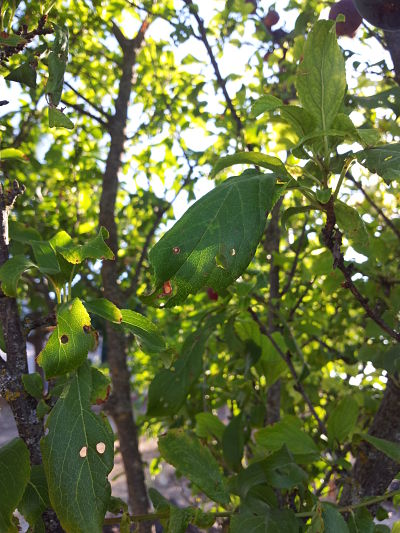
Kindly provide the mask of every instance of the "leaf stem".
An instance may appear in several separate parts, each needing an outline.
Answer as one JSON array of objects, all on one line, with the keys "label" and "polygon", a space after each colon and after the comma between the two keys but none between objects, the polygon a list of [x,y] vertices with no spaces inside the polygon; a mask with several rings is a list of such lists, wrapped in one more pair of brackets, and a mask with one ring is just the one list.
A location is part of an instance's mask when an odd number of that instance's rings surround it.
[{"label": "leaf stem", "polygon": [[333,194],[333,202],[337,199],[340,189],[345,177],[348,170],[355,159],[355,157],[350,157],[346,159],[342,169],[341,172],[336,188]]}]

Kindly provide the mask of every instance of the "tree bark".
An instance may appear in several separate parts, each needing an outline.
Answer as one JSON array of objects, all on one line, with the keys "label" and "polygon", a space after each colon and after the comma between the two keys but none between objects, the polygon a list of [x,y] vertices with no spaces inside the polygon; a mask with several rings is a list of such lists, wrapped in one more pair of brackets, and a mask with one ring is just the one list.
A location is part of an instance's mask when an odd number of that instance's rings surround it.
[{"label": "tree bark", "polygon": [[[0,322],[3,332],[7,358],[7,362],[0,358],[0,395],[6,400],[12,411],[17,427],[19,436],[23,439],[29,449],[31,465],[38,465],[42,463],[40,440],[44,433],[43,422],[38,419],[36,411],[37,401],[25,391],[22,381],[22,375],[28,373],[26,346],[26,341],[22,326],[16,299],[7,297],[0,288]],[[3,190],[0,183],[0,266],[6,262],[9,257],[8,217],[16,198],[25,190],[15,182],[10,190]],[[64,532],[53,510],[48,510],[43,515],[46,532]]]},{"label": "tree bark", "polygon": [[387,31],[389,32],[384,32],[385,40],[393,62],[394,66],[395,77],[396,81],[400,84],[400,31]]},{"label": "tree bark", "polygon": [[[131,405],[130,374],[127,365],[127,349],[124,333],[107,324],[108,361],[110,368],[112,384],[112,395],[107,407],[116,424],[127,481],[130,507],[135,514],[144,514],[148,512],[149,504],[144,477],[143,466],[138,444],[138,436]],[[118,93],[115,103],[115,112],[109,123],[109,131],[111,139],[103,180],[99,219],[100,225],[106,227],[110,234],[108,243],[117,259],[118,243],[117,224],[115,218],[115,206],[119,183],[118,176],[121,167],[125,141],[125,131],[127,123],[127,117],[137,53],[143,43],[149,21],[145,19],[135,39],[127,40],[116,25],[113,26],[113,32],[123,52],[122,67]],[[114,261],[104,261],[101,271],[105,297],[121,307],[124,300],[118,285],[118,262]],[[151,532],[151,525],[143,523],[139,527],[140,532]]]}]

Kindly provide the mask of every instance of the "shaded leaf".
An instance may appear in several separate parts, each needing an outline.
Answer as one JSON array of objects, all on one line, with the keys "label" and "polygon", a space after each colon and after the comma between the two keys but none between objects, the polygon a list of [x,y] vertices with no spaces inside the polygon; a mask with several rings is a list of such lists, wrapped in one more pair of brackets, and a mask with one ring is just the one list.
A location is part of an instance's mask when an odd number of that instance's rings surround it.
[{"label": "shaded leaf", "polygon": [[281,449],[283,445],[286,445],[290,452],[300,461],[307,461],[315,459],[319,454],[318,448],[310,436],[300,429],[302,423],[296,417],[287,415],[280,421],[261,429],[257,432],[255,437],[257,444],[266,449],[271,451],[275,451]]},{"label": "shaded leaf", "polygon": [[111,489],[107,477],[113,467],[114,446],[111,428],[105,419],[93,413],[90,408],[91,380],[90,366],[86,362],[73,375],[49,416],[45,426],[49,429],[48,435],[42,439],[41,446],[45,471],[48,484],[50,500],[64,530],[84,533],[97,533],[101,530],[111,493]]},{"label": "shaded leaf", "polygon": [[299,533],[299,523],[294,513],[288,510],[270,509],[262,516],[257,516],[245,513],[232,516],[230,532],[233,533],[275,533],[279,532],[292,533]]},{"label": "shaded leaf", "polygon": [[360,252],[366,252],[369,245],[369,236],[365,226],[365,224],[360,215],[356,209],[342,202],[337,200],[334,205],[334,209],[337,222],[340,229],[343,230],[345,237],[351,240],[353,247]]},{"label": "shaded leaf", "polygon": [[324,533],[349,533],[348,527],[343,517],[339,511],[332,505],[326,503],[322,503],[322,517],[324,525]]},{"label": "shaded leaf", "polygon": [[105,374],[95,367],[91,366],[91,380],[92,386],[91,390],[90,403],[93,404],[100,404],[104,402],[107,398],[109,394],[110,390],[110,379]]},{"label": "shaded leaf", "polygon": [[127,309],[121,309],[122,320],[121,325],[136,335],[143,344],[144,349],[155,352],[165,349],[165,343],[159,332],[158,327],[146,317],[134,311]]},{"label": "shaded leaf", "polygon": [[225,429],[225,426],[220,420],[217,416],[209,412],[202,412],[197,414],[196,415],[196,434],[201,438],[215,438],[220,441],[222,440],[222,436]]},{"label": "shaded leaf", "polygon": [[60,267],[57,258],[56,253],[53,247],[49,241],[30,241],[35,259],[38,267],[41,272],[45,274],[52,274],[60,272]]},{"label": "shaded leaf", "polygon": [[329,439],[336,440],[341,443],[342,442],[350,437],[356,425],[359,411],[357,402],[351,397],[349,396],[344,398],[338,403],[330,414],[327,421],[327,426]]},{"label": "shaded leaf", "polygon": [[49,127],[51,128],[56,127],[60,128],[61,127],[68,129],[74,129],[74,125],[72,121],[60,110],[53,107],[48,107],[49,119]]},{"label": "shaded leaf", "polygon": [[244,450],[244,431],[241,414],[237,416],[233,417],[225,429],[222,438],[222,447],[224,459],[230,467],[237,471],[240,468]]},{"label": "shaded leaf", "polygon": [[39,355],[37,360],[39,365],[42,367],[46,375],[46,379],[64,374],[80,366],[86,359],[89,350],[93,348],[95,343],[94,334],[91,328],[91,323],[90,318],[80,299],[76,298],[72,301],[60,307],[57,313],[57,326],[50,336],[48,341],[45,347]]},{"label": "shaded leaf", "polygon": [[365,167],[371,172],[380,175],[387,183],[400,178],[400,143],[394,143],[379,146],[377,147],[366,149],[355,154],[359,163]]},{"label": "shaded leaf", "polygon": [[16,297],[17,291],[17,285],[20,278],[25,271],[38,267],[36,265],[23,255],[16,255],[5,262],[0,268],[0,277],[1,287],[6,296],[12,297]]},{"label": "shaded leaf", "polygon": [[337,43],[334,21],[319,20],[308,35],[304,48],[304,57],[298,68],[296,80],[296,87],[302,105],[309,113],[315,117],[317,128],[323,131],[330,129],[343,101],[346,86],[345,65],[342,53]]},{"label": "shaded leaf", "polygon": [[256,100],[252,106],[251,111],[252,116],[256,117],[266,112],[273,111],[279,107],[283,105],[282,100],[272,95],[264,95]]},{"label": "shaded leaf", "polygon": [[22,380],[25,390],[33,397],[37,399],[41,399],[43,395],[43,382],[41,377],[39,373],[36,372],[31,374],[22,374]]},{"label": "shaded leaf", "polygon": [[12,515],[21,499],[30,476],[30,461],[28,449],[23,440],[19,438],[16,438],[0,448],[0,531],[3,533],[13,533],[18,531],[12,519]]},{"label": "shaded leaf", "polygon": [[285,166],[279,158],[258,152],[237,152],[237,153],[223,157],[218,160],[211,173],[211,177],[215,177],[218,173],[224,169],[237,164],[249,164],[265,168],[272,171],[281,179],[287,180],[291,179],[291,175],[287,171]]},{"label": "shaded leaf", "polygon": [[288,450],[284,445],[281,449],[273,453],[266,459],[260,463],[261,466],[265,475],[265,478],[268,484],[275,488],[282,489],[287,489],[305,484],[307,481],[307,473],[299,467],[294,461],[292,454]]},{"label": "shaded leaf", "polygon": [[29,62],[25,62],[14,70],[9,73],[5,78],[5,80],[17,82],[32,88],[36,88],[36,70]]},{"label": "shaded leaf", "polygon": [[364,440],[368,442],[377,449],[395,461],[400,463],[400,446],[398,443],[389,441],[385,439],[378,438],[368,434],[361,434],[361,436]]},{"label": "shaded leaf", "polygon": [[171,464],[181,473],[189,479],[213,501],[226,505],[229,501],[229,494],[226,489],[224,481],[217,462],[207,447],[202,446],[199,440],[190,436],[179,430],[171,430],[165,435],[160,437],[158,443],[159,449],[161,454],[167,462]]},{"label": "shaded leaf", "polygon": [[18,506],[18,509],[32,527],[41,519],[41,516],[45,509],[49,507],[50,503],[48,493],[47,483],[44,471],[43,465],[32,465],[31,470],[31,475],[25,490],[23,497]]}]

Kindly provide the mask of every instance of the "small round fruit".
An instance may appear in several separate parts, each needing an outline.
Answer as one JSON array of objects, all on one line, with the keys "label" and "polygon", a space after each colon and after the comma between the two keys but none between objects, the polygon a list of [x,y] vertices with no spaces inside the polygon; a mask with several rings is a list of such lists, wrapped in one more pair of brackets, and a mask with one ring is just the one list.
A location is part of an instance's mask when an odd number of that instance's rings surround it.
[{"label": "small round fruit", "polygon": [[393,31],[400,30],[400,0],[354,0],[355,5],[361,15],[366,21],[379,28],[389,31]]},{"label": "small round fruit", "polygon": [[329,15],[329,19],[336,20],[337,16],[341,14],[345,17],[345,22],[337,22],[336,27],[336,34],[339,36],[343,36],[354,37],[356,32],[362,21],[362,18],[355,6],[353,0],[341,0],[332,6]]},{"label": "small round fruit", "polygon": [[279,22],[280,18],[279,14],[274,10],[270,10],[263,20],[264,25],[268,28],[270,28],[275,25]]}]

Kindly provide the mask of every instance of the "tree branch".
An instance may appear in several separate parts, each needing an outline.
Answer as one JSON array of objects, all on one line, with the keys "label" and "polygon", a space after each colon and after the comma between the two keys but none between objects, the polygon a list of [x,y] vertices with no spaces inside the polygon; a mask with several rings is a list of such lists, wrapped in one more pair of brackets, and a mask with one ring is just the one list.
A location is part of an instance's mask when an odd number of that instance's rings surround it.
[{"label": "tree branch", "polygon": [[109,127],[108,123],[101,119],[101,118],[94,115],[90,112],[88,111],[82,106],[78,104],[74,104],[65,100],[66,99],[62,99],[61,102],[65,105],[74,109],[80,114],[83,114],[96,121],[100,124],[107,130]]},{"label": "tree branch", "polygon": [[95,104],[92,103],[89,99],[84,96],[77,90],[68,82],[64,80],[64,84],[81,99],[83,100],[100,114],[105,117],[107,121],[110,119],[110,115],[99,106]]}]

